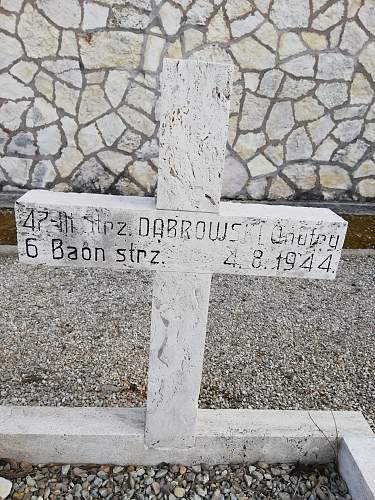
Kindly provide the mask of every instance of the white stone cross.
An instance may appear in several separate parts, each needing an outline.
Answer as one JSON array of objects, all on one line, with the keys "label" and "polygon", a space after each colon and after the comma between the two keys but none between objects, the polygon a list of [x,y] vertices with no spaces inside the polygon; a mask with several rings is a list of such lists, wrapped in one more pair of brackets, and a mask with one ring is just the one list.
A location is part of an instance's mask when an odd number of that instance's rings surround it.
[{"label": "white stone cross", "polygon": [[157,448],[184,448],[194,446],[197,409],[202,370],[211,277],[212,273],[222,273],[282,277],[334,279],[346,231],[346,222],[330,210],[242,203],[220,202],[227,133],[232,67],[227,64],[165,59],[161,83],[160,161],[157,202],[151,198],[51,192],[35,190],[25,194],[16,203],[19,257],[21,262],[57,266],[155,270],[153,297],[145,439],[146,446]]}]

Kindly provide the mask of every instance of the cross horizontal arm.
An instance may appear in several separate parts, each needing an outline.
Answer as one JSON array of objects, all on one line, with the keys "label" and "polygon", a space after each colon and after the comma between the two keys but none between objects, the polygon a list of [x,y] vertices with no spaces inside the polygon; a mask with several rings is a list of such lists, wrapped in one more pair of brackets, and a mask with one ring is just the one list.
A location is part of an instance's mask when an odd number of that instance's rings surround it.
[{"label": "cross horizontal arm", "polygon": [[58,266],[153,270],[171,272],[217,273],[328,279],[334,279],[345,236],[347,223],[329,210],[321,209],[243,204],[225,202],[221,204],[219,213],[192,212],[155,209],[155,200],[151,198],[123,197],[104,195],[57,193],[36,190],[29,192],[17,201],[16,208],[20,262]]}]

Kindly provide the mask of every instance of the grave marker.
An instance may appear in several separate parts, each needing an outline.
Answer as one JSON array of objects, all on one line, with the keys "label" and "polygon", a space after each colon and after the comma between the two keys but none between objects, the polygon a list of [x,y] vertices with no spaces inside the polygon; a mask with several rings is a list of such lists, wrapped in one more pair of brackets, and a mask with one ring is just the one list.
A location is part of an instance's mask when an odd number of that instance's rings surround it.
[{"label": "grave marker", "polygon": [[160,131],[160,163],[157,204],[153,199],[102,195],[30,191],[16,202],[19,256],[20,262],[75,267],[107,267],[117,269],[157,270],[154,282],[145,440],[147,446],[157,448],[184,448],[194,446],[196,417],[202,369],[211,274],[220,273],[326,279],[334,279],[348,223],[329,210],[226,202],[219,205],[228,121],[231,67],[227,65],[193,61],[165,60],[162,81],[162,117]]}]

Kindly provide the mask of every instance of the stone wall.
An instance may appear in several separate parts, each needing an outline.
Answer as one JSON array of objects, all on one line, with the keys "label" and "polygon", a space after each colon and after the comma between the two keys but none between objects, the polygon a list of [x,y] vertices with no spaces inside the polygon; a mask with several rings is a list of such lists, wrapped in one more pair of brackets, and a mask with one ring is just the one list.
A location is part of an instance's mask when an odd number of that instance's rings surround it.
[{"label": "stone wall", "polygon": [[33,187],[143,195],[154,194],[157,179],[159,74],[163,57],[189,57],[220,61],[230,58],[235,64],[235,82],[232,100],[228,148],[223,193],[225,197],[260,199],[300,199],[375,200],[375,0],[85,0],[0,0],[0,190],[11,191]]}]

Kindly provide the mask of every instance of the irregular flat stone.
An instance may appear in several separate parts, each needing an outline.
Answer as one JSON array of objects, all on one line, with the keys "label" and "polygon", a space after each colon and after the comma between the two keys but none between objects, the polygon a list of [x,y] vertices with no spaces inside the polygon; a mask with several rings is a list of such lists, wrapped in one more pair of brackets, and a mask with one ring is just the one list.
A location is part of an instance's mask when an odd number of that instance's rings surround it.
[{"label": "irregular flat stone", "polygon": [[127,93],[126,102],[131,105],[148,114],[151,115],[156,102],[156,97],[155,93],[149,90],[142,86],[133,83],[129,88]]},{"label": "irregular flat stone", "polygon": [[339,123],[333,132],[333,135],[342,142],[350,142],[357,138],[361,131],[363,124],[363,120],[347,120]]},{"label": "irregular flat stone", "polygon": [[317,178],[315,165],[308,163],[294,163],[296,164],[289,165],[284,168],[282,172],[286,176],[291,180],[296,187],[302,191],[308,191],[314,189],[316,185]]},{"label": "irregular flat stone", "polygon": [[25,83],[30,83],[38,69],[37,65],[32,62],[28,61],[19,61],[10,69],[10,73],[14,76],[21,80]]},{"label": "irregular flat stone", "polygon": [[11,141],[7,148],[7,152],[11,154],[30,155],[34,155],[36,151],[36,147],[33,134],[30,132],[20,132],[14,136]]},{"label": "irregular flat stone", "polygon": [[305,31],[301,33],[301,36],[306,45],[311,49],[316,51],[320,51],[326,49],[328,46],[328,41],[325,35],[313,32]]},{"label": "irregular flat stone", "polygon": [[73,116],[76,116],[77,110],[77,104],[80,92],[77,90],[70,87],[63,83],[56,81],[55,86],[55,105],[63,110],[67,113]]},{"label": "irregular flat stone", "polygon": [[75,120],[67,116],[63,116],[60,121],[68,146],[75,146],[75,134],[78,128],[78,126]]},{"label": "irregular flat stone", "polygon": [[91,158],[82,164],[74,174],[70,182],[74,190],[80,192],[102,193],[106,192],[113,182],[115,178],[109,173],[103,167],[95,158]]},{"label": "irregular flat stone", "polygon": [[7,11],[16,12],[20,12],[24,2],[24,0],[2,0],[1,3],[1,7],[7,10]]},{"label": "irregular flat stone", "polygon": [[135,161],[129,165],[128,170],[129,175],[140,185],[143,190],[149,194],[153,192],[156,185],[157,175],[154,169],[150,165],[147,161]]},{"label": "irregular flat stone", "polygon": [[11,14],[8,12],[4,13],[0,11],[0,25],[4,31],[6,31],[10,33],[10,34],[14,34],[16,31],[16,25],[17,17],[15,14]]},{"label": "irregular flat stone", "polygon": [[3,154],[4,154],[5,150],[5,146],[9,139],[9,134],[2,129],[0,127],[0,153]]},{"label": "irregular flat stone", "polygon": [[234,149],[241,157],[241,158],[245,160],[254,155],[258,151],[260,147],[265,146],[266,142],[265,136],[263,132],[255,133],[250,132],[246,134],[240,134],[235,144]]},{"label": "irregular flat stone", "polygon": [[313,77],[315,73],[314,67],[315,63],[315,56],[309,54],[303,55],[294,58],[280,65],[280,68],[288,73],[298,77]]},{"label": "irregular flat stone", "polygon": [[285,180],[278,176],[272,180],[268,195],[271,200],[286,199],[290,199],[295,195],[294,191],[291,186],[289,186]]},{"label": "irregular flat stone", "polygon": [[121,107],[118,111],[124,121],[136,130],[140,132],[149,137],[153,135],[156,125],[152,120],[142,113],[125,105]]},{"label": "irregular flat stone", "polygon": [[242,69],[257,70],[263,70],[273,68],[276,60],[274,53],[266,48],[253,38],[250,36],[241,39],[237,42],[231,44],[231,51],[233,55]]},{"label": "irregular flat stone", "polygon": [[56,177],[56,172],[51,161],[49,160],[42,160],[36,164],[33,170],[31,182],[33,188],[38,188],[45,189],[49,185],[53,183]]},{"label": "irregular flat stone", "polygon": [[345,25],[340,45],[340,49],[348,52],[353,55],[357,54],[361,50],[363,46],[367,41],[368,37],[364,31],[360,28],[356,21],[348,21]]},{"label": "irregular flat stone", "polygon": [[236,20],[231,23],[231,31],[234,38],[249,34],[255,30],[264,20],[264,17],[258,12],[260,11],[256,11],[248,15],[247,17]]},{"label": "irregular flat stone", "polygon": [[98,85],[88,85],[83,91],[81,100],[79,108],[78,119],[79,123],[85,124],[91,121],[97,117],[103,114],[110,109],[110,105],[105,97],[104,90]]},{"label": "irregular flat stone", "polygon": [[274,0],[270,13],[270,18],[279,29],[295,28],[302,27],[307,27],[310,14],[310,6],[308,0]]},{"label": "irregular flat stone", "polygon": [[359,56],[359,60],[360,62],[365,68],[371,76],[374,82],[375,82],[375,41],[371,41],[362,51]]},{"label": "irregular flat stone", "polygon": [[361,73],[355,73],[351,86],[350,91],[350,102],[353,104],[371,104],[374,94],[374,92],[369,82],[365,76]]},{"label": "irregular flat stone", "polygon": [[359,182],[357,186],[356,185],[356,190],[362,197],[370,199],[375,199],[375,179],[367,179]]},{"label": "irregular flat stone", "polygon": [[288,138],[286,145],[286,158],[288,161],[292,160],[311,159],[313,148],[309,136],[308,136],[304,127],[300,127],[292,132]]},{"label": "irregular flat stone", "polygon": [[109,26],[114,27],[118,27],[128,29],[146,30],[152,19],[149,12],[141,10],[140,9],[128,4],[123,5],[114,5],[112,9],[112,14],[109,20]]},{"label": "irregular flat stone", "polygon": [[184,30],[183,34],[183,38],[186,52],[188,52],[195,49],[203,44],[203,34],[200,30],[189,28],[191,29]]},{"label": "irregular flat stone", "polygon": [[0,98],[13,100],[25,98],[29,98],[34,97],[34,93],[31,88],[19,82],[10,75],[5,73],[0,74]]},{"label": "irregular flat stone", "polygon": [[280,34],[279,50],[279,54],[282,59],[298,54],[302,52],[306,52],[306,47],[302,42],[298,34],[293,32],[284,32]]},{"label": "irregular flat stone", "polygon": [[346,190],[351,188],[351,182],[350,177],[347,171],[340,167],[333,165],[322,165],[319,170],[320,181],[321,185],[325,188]]},{"label": "irregular flat stone", "polygon": [[78,137],[78,142],[81,149],[83,153],[87,155],[97,151],[103,148],[104,144],[101,137],[95,124],[91,124],[79,130]]},{"label": "irregular flat stone", "polygon": [[330,109],[342,105],[348,98],[348,84],[341,82],[333,82],[331,83],[323,83],[318,86],[315,92],[315,94],[323,105]]},{"label": "irregular flat stone", "polygon": [[370,145],[364,141],[360,139],[346,146],[346,147],[337,151],[333,156],[332,160],[336,162],[340,162],[351,167],[355,166],[359,160],[361,160],[368,150]]},{"label": "irregular flat stone", "polygon": [[78,165],[82,162],[83,158],[82,154],[76,147],[68,146],[62,150],[61,156],[56,161],[56,166],[59,173],[62,178],[69,177]]},{"label": "irregular flat stone", "polygon": [[310,96],[295,102],[294,107],[295,117],[297,121],[312,121],[321,117],[325,113],[324,107],[320,105],[318,101],[314,97]]},{"label": "irregular flat stone", "polygon": [[230,2],[226,2],[225,6],[225,10],[229,20],[232,20],[245,15],[252,11],[253,11],[253,7],[249,1],[247,0],[231,0]]},{"label": "irregular flat stone", "polygon": [[46,73],[44,71],[40,71],[35,77],[34,81],[36,89],[45,97],[49,100],[52,101],[54,93],[54,82],[51,76],[50,76]]},{"label": "irregular flat stone", "polygon": [[164,2],[162,6],[159,11],[159,16],[163,27],[165,31],[168,36],[172,36],[176,34],[180,28],[180,25],[182,17],[182,13],[180,9],[176,6],[168,2]]},{"label": "irregular flat stone", "polygon": [[375,36],[375,2],[372,0],[365,0],[363,4],[358,13],[359,18],[363,24],[371,34]]},{"label": "irregular flat stone", "polygon": [[61,47],[59,53],[60,56],[67,57],[73,57],[78,58],[78,46],[75,32],[73,31],[63,30],[61,40]]},{"label": "irregular flat stone", "polygon": [[250,179],[247,185],[246,186],[246,190],[248,195],[250,199],[257,200],[263,200],[265,197],[265,193],[267,186],[267,179],[263,177],[263,178],[254,179]]},{"label": "irregular flat stone", "polygon": [[318,65],[317,78],[325,80],[334,80],[336,79],[351,80],[354,70],[354,61],[352,57],[342,54],[338,52],[330,52],[326,53],[321,53],[318,58]]},{"label": "irregular flat stone", "polygon": [[48,124],[58,119],[57,113],[54,107],[43,98],[37,97],[28,112],[26,116],[26,125],[29,127],[36,127]]},{"label": "irregular flat stone", "polygon": [[38,131],[37,136],[37,141],[40,154],[45,155],[52,155],[56,154],[59,150],[61,146],[61,136],[60,131],[57,125],[53,125],[42,129]]},{"label": "irregular flat stone", "polygon": [[210,21],[208,28],[207,36],[207,40],[211,43],[216,42],[220,43],[224,43],[230,40],[230,33],[225,20],[224,17],[223,9],[221,8]]},{"label": "irregular flat stone", "polygon": [[21,45],[19,41],[14,37],[4,33],[0,32],[0,48],[1,46],[0,55],[0,69],[6,68],[8,66],[23,55],[23,50]]},{"label": "irregular flat stone", "polygon": [[129,129],[125,131],[123,135],[119,141],[117,146],[119,149],[129,153],[131,153],[138,149],[142,141],[142,139],[140,135]]},{"label": "irregular flat stone", "polygon": [[255,34],[256,38],[264,44],[269,47],[273,50],[277,50],[278,38],[278,34],[272,23],[268,22],[264,22],[256,31]]},{"label": "irregular flat stone", "polygon": [[78,88],[82,88],[82,72],[78,61],[73,59],[68,59],[64,58],[56,61],[46,61],[42,63],[42,67],[52,73],[56,75],[56,77]]},{"label": "irregular flat stone", "polygon": [[22,117],[23,114],[30,104],[30,101],[18,101],[17,103],[9,101],[3,104],[0,108],[0,124],[6,128],[10,130],[14,130],[18,129],[21,123]]},{"label": "irregular flat stone", "polygon": [[331,159],[332,155],[336,149],[337,149],[338,145],[334,140],[333,138],[329,137],[328,136],[321,144],[316,151],[314,156],[313,158],[320,161],[328,161]]},{"label": "irregular flat stone", "polygon": [[11,157],[7,156],[9,157],[0,158],[0,166],[5,172],[13,183],[21,187],[24,187],[28,180],[30,170],[32,163],[31,159]]},{"label": "irregular flat stone", "polygon": [[242,190],[247,182],[249,177],[248,172],[242,163],[232,156],[228,156],[225,161],[224,166],[223,176],[222,197],[227,198],[231,198],[239,194]]},{"label": "irregular flat stone", "polygon": [[282,144],[274,145],[271,144],[264,149],[264,154],[271,160],[274,165],[281,166],[284,162],[284,148]]},{"label": "irregular flat stone", "polygon": [[333,112],[333,116],[335,120],[342,120],[354,118],[363,118],[366,113],[368,109],[368,106],[364,105],[359,105],[357,106],[348,106],[338,109]]},{"label": "irregular flat stone", "polygon": [[197,0],[192,6],[187,13],[187,20],[189,24],[198,25],[202,25],[202,26],[206,25],[208,19],[212,13],[214,8],[212,4],[206,0]]},{"label": "irregular flat stone", "polygon": [[373,122],[371,122],[366,124],[363,136],[364,138],[373,143],[375,143],[375,123]]},{"label": "irregular flat stone", "polygon": [[109,8],[101,5],[86,1],[85,1],[83,6],[84,8],[84,12],[82,26],[83,30],[89,30],[98,28],[102,28],[106,27],[109,12]]},{"label": "irregular flat stone", "polygon": [[314,144],[320,144],[325,137],[331,132],[335,125],[335,124],[329,115],[325,115],[317,120],[308,124],[307,126],[311,137]]},{"label": "irregular flat stone", "polygon": [[252,177],[263,176],[273,173],[277,170],[275,166],[262,154],[259,154],[247,163],[247,166]]},{"label": "irregular flat stone", "polygon": [[99,158],[109,170],[113,172],[116,176],[124,172],[125,172],[126,168],[132,160],[132,157],[124,154],[117,151],[112,151],[106,150],[108,151],[102,151],[97,154]]},{"label": "irregular flat stone", "polygon": [[243,104],[242,115],[239,126],[241,130],[254,130],[260,128],[266,115],[270,102],[269,98],[264,98],[253,95],[254,94],[247,93]]},{"label": "irregular flat stone", "polygon": [[371,176],[375,176],[375,161],[374,161],[370,159],[366,159],[353,173],[353,178],[359,178]]},{"label": "irregular flat stone", "polygon": [[312,28],[319,31],[325,31],[332,26],[338,23],[344,16],[345,8],[343,0],[339,0],[322,12],[313,20],[312,24]]},{"label": "irregular flat stone", "polygon": [[272,140],[280,140],[284,138],[292,129],[295,123],[294,121],[293,110],[290,101],[283,101],[279,102],[276,102],[273,106],[266,124],[266,130],[268,137]]},{"label": "irregular flat stone", "polygon": [[283,77],[283,73],[278,69],[274,69],[266,72],[263,77],[261,83],[259,87],[259,94],[266,96],[271,98],[274,97],[280,86]]},{"label": "irregular flat stone", "polygon": [[91,34],[89,38],[82,36],[79,39],[82,60],[86,69],[107,68],[136,69],[140,62],[143,40],[143,35],[135,33],[122,31],[99,31]]},{"label": "irregular flat stone", "polygon": [[[59,39],[59,31],[40,14],[37,10],[33,8],[31,4],[27,3],[21,15],[18,27],[18,34],[24,44],[27,55],[32,58],[39,58],[51,56],[55,56],[57,54]],[[60,3],[61,7],[64,4]]]},{"label": "irregular flat stone", "polygon": [[12,488],[12,482],[5,478],[1,477],[0,478],[0,498],[2,498],[4,500],[10,495]]},{"label": "irregular flat stone", "polygon": [[108,73],[107,79],[105,83],[105,93],[113,107],[117,107],[122,101],[125,91],[127,87],[129,78],[129,74],[125,71],[117,70],[113,70]]},{"label": "irregular flat stone", "polygon": [[287,76],[283,85],[280,95],[281,98],[285,98],[296,99],[304,95],[315,87],[315,83],[311,80],[295,79],[289,76]]},{"label": "irregular flat stone", "polygon": [[96,124],[102,136],[104,141],[107,146],[112,146],[114,142],[118,139],[125,130],[125,126],[123,122],[117,113],[112,112],[112,113],[107,114],[97,120]]},{"label": "irregular flat stone", "polygon": [[81,20],[81,6],[79,0],[65,0],[62,2],[59,0],[37,0],[37,5],[45,14],[49,19],[62,28],[78,28]]}]

